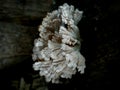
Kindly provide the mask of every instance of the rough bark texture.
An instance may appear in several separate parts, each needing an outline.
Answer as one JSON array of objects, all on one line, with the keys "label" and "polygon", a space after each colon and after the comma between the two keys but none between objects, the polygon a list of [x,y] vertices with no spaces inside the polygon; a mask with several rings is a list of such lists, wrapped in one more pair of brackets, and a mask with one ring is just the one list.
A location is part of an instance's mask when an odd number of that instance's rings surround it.
[{"label": "rough bark texture", "polygon": [[32,55],[33,42],[36,37],[38,37],[38,25],[40,25],[41,21],[46,15],[50,10],[51,5],[53,4],[52,0],[0,0],[0,80],[1,86],[0,84],[0,89],[5,90],[9,88],[10,90],[10,88],[13,90],[46,90],[46,85],[44,85],[44,80],[38,76],[37,77],[35,76],[39,74],[34,74],[34,72],[32,72],[32,59],[31,55]]},{"label": "rough bark texture", "polygon": [[[119,52],[120,54],[119,41],[120,41],[119,34],[120,27],[118,22],[120,21],[119,15],[120,9],[120,1],[118,0],[62,0],[60,1],[56,0],[55,6],[54,4],[52,8],[50,5],[52,4],[52,0],[0,0],[0,71],[0,89],[3,90],[9,89],[14,90],[57,90],[62,89],[77,90],[81,90],[85,89],[90,90],[103,90],[111,88],[115,90],[117,88],[119,88],[119,84],[118,85],[117,81],[119,82],[119,72],[120,60],[119,62],[120,57]],[[63,80],[65,84],[52,84],[50,83],[46,84],[43,78],[39,78],[38,73],[39,72],[34,72],[32,69],[32,61],[31,56],[33,44],[33,40],[38,36],[37,28],[38,30],[38,25],[40,25],[42,19],[50,9],[57,9],[58,6],[63,4],[65,2],[73,5],[77,8],[84,11],[83,17],[80,23],[79,24],[80,33],[82,40],[81,52],[86,58],[86,65],[85,74],[82,75],[78,74],[74,75],[72,79],[70,80]]]},{"label": "rough bark texture", "polygon": [[[24,61],[23,59],[27,56],[31,56],[33,43],[34,38],[35,34],[36,33],[38,29],[37,28],[39,24],[40,24],[43,17],[45,17],[46,13],[50,10],[50,6],[52,5],[52,1],[50,0],[11,0],[13,1],[5,0],[1,0],[0,3],[0,49],[0,70],[8,65],[9,66],[12,64]],[[21,60],[16,60],[14,59],[19,58],[22,57],[24,58]]]}]

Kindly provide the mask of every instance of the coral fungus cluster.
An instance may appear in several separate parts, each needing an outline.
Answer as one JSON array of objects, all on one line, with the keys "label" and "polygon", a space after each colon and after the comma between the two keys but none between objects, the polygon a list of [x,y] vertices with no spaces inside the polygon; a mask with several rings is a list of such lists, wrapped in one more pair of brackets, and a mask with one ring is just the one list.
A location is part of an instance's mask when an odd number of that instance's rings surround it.
[{"label": "coral fungus cluster", "polygon": [[74,74],[78,71],[77,70],[81,72],[79,73],[84,73],[85,65],[85,58],[81,55],[80,50],[81,43],[80,42],[80,37],[79,30],[77,26],[78,22],[81,20],[83,12],[78,10],[79,9],[74,9],[74,6],[70,6],[66,3],[62,5],[64,6],[59,6],[58,10],[56,10],[52,12],[47,14],[47,15],[43,20],[42,25],[40,25],[39,30],[40,34],[39,35],[40,37],[34,41],[34,45],[32,57],[35,62],[33,65],[34,70],[39,70],[40,72],[39,71],[40,76],[45,76],[46,81],[49,82],[51,81],[53,83],[59,83],[59,79],[62,78],[71,78],[73,74]]}]

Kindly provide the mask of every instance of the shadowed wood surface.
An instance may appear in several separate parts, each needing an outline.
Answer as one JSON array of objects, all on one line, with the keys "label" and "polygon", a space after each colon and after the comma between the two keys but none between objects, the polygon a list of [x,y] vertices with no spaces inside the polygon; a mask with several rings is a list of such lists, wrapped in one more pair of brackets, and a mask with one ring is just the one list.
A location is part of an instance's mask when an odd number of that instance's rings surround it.
[{"label": "shadowed wood surface", "polygon": [[38,27],[40,24],[42,19],[46,16],[47,12],[49,12],[52,4],[53,4],[52,0],[0,0],[0,85],[0,90],[7,90],[8,88],[12,90],[47,90],[47,88],[45,84],[44,79],[37,74],[39,73],[35,73],[32,68],[32,59],[31,54],[32,56],[32,51],[34,39],[38,37]]},{"label": "shadowed wood surface", "polygon": [[[9,89],[14,90],[69,90],[80,90],[84,89],[89,90],[89,89],[93,90],[97,90],[114,89],[119,88],[119,77],[120,55],[119,40],[120,42],[119,34],[120,26],[118,22],[120,21],[120,0],[59,0],[61,1],[55,0],[0,0],[0,71],[0,90],[5,90]],[[73,76],[72,80],[63,80],[64,84],[57,84],[45,83],[44,78],[41,77],[39,78],[38,72],[34,72],[32,68],[32,57],[31,57],[34,39],[38,37],[39,32],[38,31],[38,25],[40,25],[43,17],[45,17],[47,12],[53,9],[58,9],[56,8],[66,2],[73,5],[80,10],[84,11],[82,20],[79,24],[81,38],[82,40],[81,53],[85,56],[86,60],[86,65],[85,74],[81,75],[79,73]]]},{"label": "shadowed wood surface", "polygon": [[11,65],[16,64],[24,61],[28,56],[31,57],[33,45],[33,41],[35,37],[33,36],[35,36],[38,29],[38,25],[40,24],[43,17],[45,17],[46,13],[50,10],[50,6],[52,5],[52,1],[50,0],[11,0],[13,1],[5,0],[1,0],[0,3],[0,69],[3,69],[8,66],[13,66]]}]

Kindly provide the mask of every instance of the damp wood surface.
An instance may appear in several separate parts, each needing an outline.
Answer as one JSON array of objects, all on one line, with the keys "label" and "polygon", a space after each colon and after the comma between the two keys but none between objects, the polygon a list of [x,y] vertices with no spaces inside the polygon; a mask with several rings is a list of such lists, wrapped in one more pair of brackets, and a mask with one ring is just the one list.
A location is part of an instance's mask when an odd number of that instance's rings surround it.
[{"label": "damp wood surface", "polygon": [[[99,1],[87,0],[74,0],[76,1],[70,0],[60,0],[62,1],[54,0],[0,0],[0,85],[0,90],[5,90],[9,89],[14,90],[61,90],[59,89],[68,90],[66,89],[73,90],[89,89],[94,90],[104,90],[110,88],[115,89],[120,87],[117,81],[119,81],[119,72],[120,60],[119,62],[120,57],[119,52],[120,54],[119,41],[120,41],[119,34],[120,27],[118,22],[120,21],[120,0],[103,0]],[[51,9],[56,9],[65,2],[73,5],[80,10],[84,11],[82,20],[78,25],[80,30],[81,40],[81,52],[86,59],[86,65],[85,74],[81,75],[77,73],[77,74],[73,76],[71,80],[63,80],[65,83],[56,85],[57,84],[46,83],[43,77],[39,77],[38,72],[34,72],[32,69],[32,58],[31,56],[33,47],[33,43],[34,39],[38,37],[39,33],[38,30],[38,26],[41,24],[42,20]]]}]

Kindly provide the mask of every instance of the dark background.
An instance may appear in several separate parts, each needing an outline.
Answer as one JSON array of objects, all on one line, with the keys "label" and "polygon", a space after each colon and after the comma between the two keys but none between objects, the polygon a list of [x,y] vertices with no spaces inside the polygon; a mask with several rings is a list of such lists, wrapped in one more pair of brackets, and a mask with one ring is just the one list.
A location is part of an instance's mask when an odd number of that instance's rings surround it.
[{"label": "dark background", "polygon": [[[120,21],[120,0],[0,0],[0,90],[5,90],[9,89],[14,90],[59,90],[64,89],[73,90],[80,90],[84,89],[99,90],[112,89],[116,90],[119,86],[120,76],[119,72],[120,60],[119,49],[120,43],[119,45],[120,37],[119,39]],[[85,73],[82,75],[78,73],[71,78],[73,79],[67,80],[62,80],[63,82],[62,84],[58,84],[46,83],[43,77],[39,77],[38,72],[35,72],[32,68],[32,63],[33,63],[31,55],[32,53],[33,43],[34,39],[38,37],[39,33],[38,31],[38,27],[41,23],[43,18],[45,17],[47,13],[58,8],[58,7],[64,3],[68,3],[69,5],[73,5],[80,10],[84,11],[83,17],[81,21],[79,22],[78,26],[80,30],[81,40],[82,46],[80,51],[86,59],[86,66]]]}]

